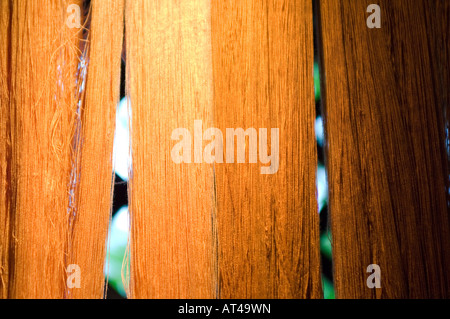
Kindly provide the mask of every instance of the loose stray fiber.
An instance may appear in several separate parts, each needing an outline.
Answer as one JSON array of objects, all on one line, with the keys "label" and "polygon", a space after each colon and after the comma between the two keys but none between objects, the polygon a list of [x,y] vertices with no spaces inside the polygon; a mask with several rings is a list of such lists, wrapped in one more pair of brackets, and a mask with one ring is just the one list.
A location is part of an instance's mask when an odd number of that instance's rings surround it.
[{"label": "loose stray fiber", "polygon": [[[314,135],[313,20],[311,0],[278,1],[274,0],[1,0],[0,7],[0,298],[101,298],[105,296],[104,270],[113,188],[113,145],[116,107],[119,97],[121,58],[124,30],[126,26],[126,89],[129,100],[132,162],[129,173],[130,238],[124,265],[128,298],[321,298],[320,275],[319,223],[315,190],[317,159]],[[445,122],[448,118],[449,0],[419,0],[408,6],[401,0],[382,0],[382,29],[367,29],[363,15],[370,0],[320,1],[319,0],[325,132],[336,294],[338,298],[446,298],[450,295],[449,205],[449,165],[445,147]],[[228,128],[271,132],[266,146],[260,136],[239,138],[245,146],[245,163],[228,161],[228,154],[236,155],[239,143],[217,145],[219,134],[210,134],[209,127],[225,133]],[[248,160],[257,152],[251,143],[255,141],[276,159],[276,172],[262,173],[261,166]],[[173,157],[175,143],[189,135],[193,145],[189,161],[177,164]],[[381,267],[382,288],[368,289],[366,268],[373,263]],[[68,26],[68,8],[72,4],[79,6],[81,26]],[[216,161],[200,159],[212,144]],[[271,129],[280,133],[276,141]],[[224,150],[227,158],[218,158]]]},{"label": "loose stray fiber", "polygon": [[[106,239],[111,207],[112,177],[112,143],[114,135],[115,109],[119,96],[120,55],[122,50],[123,16],[124,1],[91,0],[90,29],[67,26],[68,5],[75,4],[81,8],[81,22],[84,23],[83,0],[25,1],[1,1],[0,22],[1,45],[0,72],[0,273],[0,298],[100,298],[104,296],[104,281],[103,270],[106,251]],[[72,264],[79,266],[81,277],[79,289],[68,285],[68,266]]]},{"label": "loose stray fiber", "polygon": [[47,1],[43,2],[19,0],[10,2],[11,18],[10,23],[9,64],[8,68],[11,155],[8,160],[9,178],[8,188],[10,207],[7,214],[10,221],[9,254],[9,277],[7,298],[63,298],[66,283],[65,256],[67,247],[68,219],[67,211],[69,179],[71,169],[73,128],[75,110],[77,105],[74,93],[76,85],[75,76],[78,63],[77,32],[66,27],[65,22],[67,1]]},{"label": "loose stray fiber", "polygon": [[104,293],[104,279],[103,270],[106,252],[106,242],[111,210],[113,182],[113,145],[115,126],[115,111],[119,99],[121,55],[123,43],[123,20],[124,0],[92,0],[91,5],[91,16],[88,40],[88,55],[85,93],[82,100],[81,113],[80,150],[77,162],[75,201],[74,220],[71,231],[69,264],[77,264],[82,271],[81,289],[72,289],[68,295],[72,298],[101,298]]}]

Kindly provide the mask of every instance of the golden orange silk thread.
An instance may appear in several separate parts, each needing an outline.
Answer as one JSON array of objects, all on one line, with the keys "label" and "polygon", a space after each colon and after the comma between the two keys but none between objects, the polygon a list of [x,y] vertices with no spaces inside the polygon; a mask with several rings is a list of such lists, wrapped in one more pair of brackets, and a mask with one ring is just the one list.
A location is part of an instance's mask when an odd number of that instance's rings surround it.
[{"label": "golden orange silk thread", "polygon": [[113,184],[113,144],[115,128],[115,112],[119,97],[121,56],[123,40],[123,20],[124,0],[92,0],[91,5],[91,17],[88,40],[89,52],[87,63],[86,87],[81,112],[80,152],[77,161],[75,200],[76,204],[70,236],[70,264],[75,264],[79,266],[82,274],[81,285],[80,289],[71,289],[68,297],[79,298],[101,298],[104,293],[104,279],[103,270],[106,252],[106,242],[111,211]]},{"label": "golden orange silk thread", "polygon": [[[103,296],[104,288],[103,268],[106,252],[107,229],[111,206],[112,176],[112,147],[115,109],[119,94],[120,54],[122,47],[124,1],[91,1],[91,24],[88,38],[84,40],[84,27],[67,25],[68,5],[75,4],[80,7],[80,19],[83,24],[82,1],[55,0],[42,2],[18,0],[14,1],[2,1],[0,16],[1,35],[0,84],[0,165],[0,298],[98,298]],[[69,264],[77,264],[81,270],[81,288],[71,288],[65,282],[68,276],[66,269]],[[82,59],[87,66],[87,77],[83,76]]]},{"label": "golden orange silk thread", "polygon": [[131,122],[132,169],[130,176],[131,246],[131,285],[129,295],[134,298],[215,298],[215,284],[214,280],[215,266],[213,233],[213,184],[212,165],[203,163],[178,165],[171,158],[171,150],[175,142],[171,140],[171,132],[177,128],[185,128],[192,132],[195,119],[202,120],[204,126],[211,127],[213,97],[210,28],[210,1],[205,0],[183,1],[162,0],[150,1],[127,1],[126,10],[127,87],[132,109]]},{"label": "golden orange silk thread", "polygon": [[10,199],[10,185],[9,181],[10,161],[11,144],[9,128],[10,119],[9,106],[9,81],[8,73],[9,69],[10,35],[10,20],[11,8],[9,0],[0,2],[0,299],[6,298],[8,294],[9,270],[9,243],[10,237],[9,233],[10,217],[9,211]]},{"label": "golden orange silk thread", "polygon": [[[279,166],[276,173],[263,175],[260,170],[261,164],[240,163],[215,164],[215,185],[218,239],[219,294],[221,298],[321,298],[319,240],[319,218],[315,193],[315,175],[317,164],[315,137],[313,123],[315,118],[313,80],[313,48],[312,1],[298,0],[285,2],[270,0],[212,1],[212,36],[214,83],[214,114],[215,126],[225,132],[227,128],[265,128],[270,133],[272,128],[279,128]],[[275,143],[274,137],[268,132],[268,150]],[[225,146],[226,153],[234,153]],[[262,138],[259,132],[258,141]],[[246,142],[247,150],[250,142]]]},{"label": "golden orange silk thread", "polygon": [[65,27],[65,15],[66,3],[59,1],[33,2],[20,0],[11,2],[10,39],[9,91],[11,140],[10,175],[8,190],[10,197],[10,240],[8,298],[63,298],[65,287],[65,255],[67,247],[68,221],[67,211],[74,115],[76,108],[74,93],[76,85],[75,77],[78,61],[73,36],[73,30]]},{"label": "golden orange silk thread", "polygon": [[[444,113],[449,106],[448,83],[448,21],[450,1],[437,1],[419,0],[410,5],[400,0],[380,1],[381,28],[369,29],[365,23],[370,14],[363,15],[372,1],[330,1],[320,0],[320,11],[322,38],[323,87],[325,95],[324,114],[327,144],[327,167],[329,179],[329,204],[333,241],[333,254],[336,297],[341,298],[448,298],[450,283],[450,255],[449,244],[450,232],[448,198],[448,170],[445,146]],[[368,266],[374,264],[380,266],[381,288],[370,289],[367,281],[372,272]]]},{"label": "golden orange silk thread", "polygon": [[[202,297],[275,298],[279,297],[308,298],[321,296],[317,206],[315,198],[315,176],[316,162],[313,124],[314,120],[312,14],[311,1],[295,1],[284,7],[273,1],[199,1],[128,1],[126,9],[127,85],[132,108],[131,121],[132,166],[130,183],[131,231],[131,279],[130,296],[136,298],[193,298]],[[216,164],[214,177],[211,164],[195,163],[195,141],[189,155],[191,163],[175,164],[170,154],[175,143],[170,137],[174,129],[182,128],[194,134],[194,120],[201,120],[203,131],[215,125],[225,134],[226,128],[279,128],[281,132],[281,162],[279,172],[272,176],[260,176],[260,166],[253,164]],[[203,141],[201,153],[207,142]]]}]

